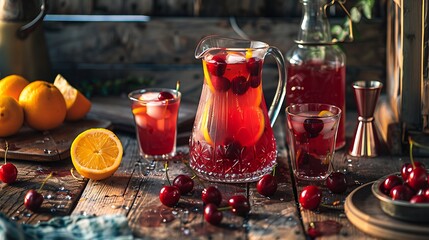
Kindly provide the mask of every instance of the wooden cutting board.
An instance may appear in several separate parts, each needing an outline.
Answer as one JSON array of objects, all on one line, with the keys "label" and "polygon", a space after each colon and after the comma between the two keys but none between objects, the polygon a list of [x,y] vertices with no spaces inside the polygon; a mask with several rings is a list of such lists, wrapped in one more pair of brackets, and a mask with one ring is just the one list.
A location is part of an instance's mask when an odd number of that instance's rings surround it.
[{"label": "wooden cutting board", "polygon": [[70,157],[70,148],[73,141],[78,134],[90,128],[111,128],[111,122],[109,121],[90,119],[84,119],[76,122],[67,122],[56,129],[42,132],[33,130],[27,127],[22,128],[19,133],[7,138],[0,138],[0,159],[4,159],[6,140],[9,146],[7,159],[13,159],[35,161],[43,162],[56,161],[62,160]]}]

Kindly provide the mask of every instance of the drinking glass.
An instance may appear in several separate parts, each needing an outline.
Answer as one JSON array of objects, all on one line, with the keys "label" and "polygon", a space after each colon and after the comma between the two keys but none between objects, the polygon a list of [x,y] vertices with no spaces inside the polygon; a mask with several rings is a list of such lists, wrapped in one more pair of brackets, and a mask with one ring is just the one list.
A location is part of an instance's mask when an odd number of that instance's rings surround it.
[{"label": "drinking glass", "polygon": [[131,102],[131,107],[135,122],[137,138],[139,145],[140,156],[147,160],[167,160],[175,156],[176,152],[177,124],[178,115],[181,97],[181,93],[177,90],[162,88],[151,88],[132,91],[128,96]]},{"label": "drinking glass", "polygon": [[310,103],[306,104],[297,104],[291,105],[286,108],[288,139],[289,149],[293,173],[298,179],[311,180],[323,180],[332,172],[332,162],[335,149],[335,145],[341,111],[340,108],[333,105],[317,103]]}]

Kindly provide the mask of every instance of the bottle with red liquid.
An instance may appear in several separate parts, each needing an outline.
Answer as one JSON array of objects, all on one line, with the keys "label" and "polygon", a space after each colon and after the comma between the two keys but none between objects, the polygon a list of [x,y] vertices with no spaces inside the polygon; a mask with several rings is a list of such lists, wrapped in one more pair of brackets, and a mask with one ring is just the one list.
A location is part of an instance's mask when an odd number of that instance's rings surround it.
[{"label": "bottle with red liquid", "polygon": [[325,8],[326,0],[301,0],[303,7],[303,15],[297,40],[295,46],[286,53],[287,82],[286,99],[287,105],[298,103],[320,103],[331,104],[339,107],[342,111],[336,143],[336,149],[342,148],[345,144],[345,102],[346,68],[345,64],[346,58],[342,50],[332,41],[329,23],[325,14]]}]

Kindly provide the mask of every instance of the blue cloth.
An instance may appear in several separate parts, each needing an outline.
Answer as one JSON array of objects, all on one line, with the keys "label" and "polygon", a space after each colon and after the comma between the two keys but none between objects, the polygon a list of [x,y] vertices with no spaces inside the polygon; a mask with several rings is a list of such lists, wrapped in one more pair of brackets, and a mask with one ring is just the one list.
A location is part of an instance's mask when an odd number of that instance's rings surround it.
[{"label": "blue cloth", "polygon": [[128,225],[127,217],[123,215],[86,216],[82,215],[59,217],[54,218],[46,222],[42,222],[34,225],[17,223],[11,220],[2,214],[0,214],[0,239],[13,240],[61,240],[72,240],[76,239],[83,240],[103,240],[107,239],[118,240],[126,240],[133,239],[132,232]]}]

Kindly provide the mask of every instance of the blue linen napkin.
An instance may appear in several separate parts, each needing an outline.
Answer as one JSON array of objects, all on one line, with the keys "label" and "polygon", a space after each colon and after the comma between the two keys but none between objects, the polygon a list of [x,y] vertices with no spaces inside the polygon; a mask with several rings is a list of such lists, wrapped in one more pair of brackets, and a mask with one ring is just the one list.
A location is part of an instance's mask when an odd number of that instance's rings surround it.
[{"label": "blue linen napkin", "polygon": [[54,218],[46,222],[42,222],[34,225],[28,224],[22,224],[12,221],[4,215],[0,213],[0,239],[13,240],[43,240],[47,239],[52,240],[56,239],[67,240],[81,239],[84,240],[103,240],[107,239],[118,240],[129,240],[133,239],[132,232],[128,225],[127,216],[120,215],[86,216],[82,215],[59,217]]}]

